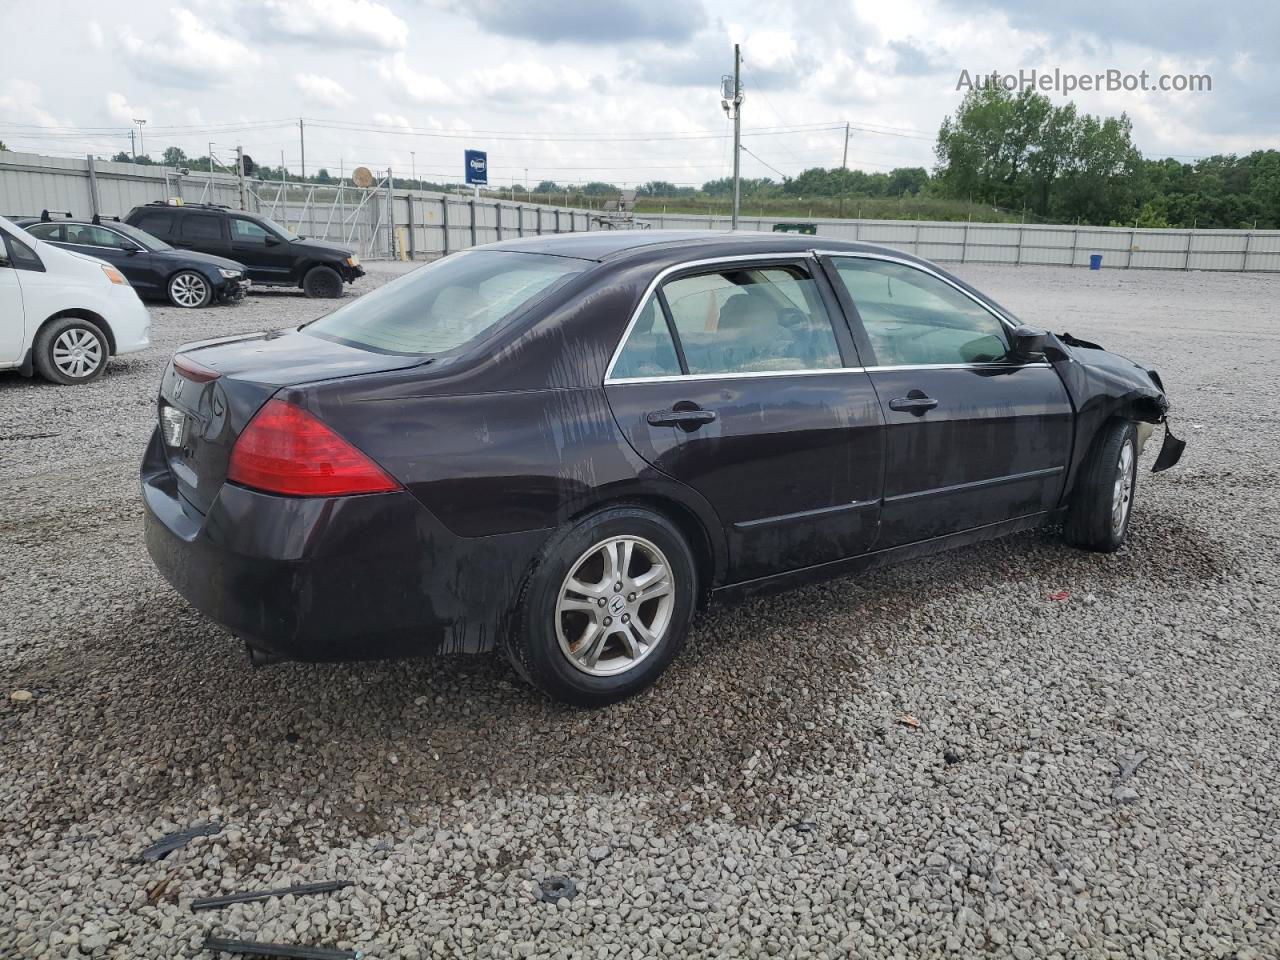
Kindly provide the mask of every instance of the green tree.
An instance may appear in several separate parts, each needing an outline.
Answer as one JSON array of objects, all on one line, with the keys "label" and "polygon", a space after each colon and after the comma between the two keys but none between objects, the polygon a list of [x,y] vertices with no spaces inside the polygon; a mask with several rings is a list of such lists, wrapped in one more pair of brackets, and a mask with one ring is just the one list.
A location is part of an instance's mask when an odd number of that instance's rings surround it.
[{"label": "green tree", "polygon": [[4,141],[0,140],[0,152],[7,152],[9,149]]},{"label": "green tree", "polygon": [[189,162],[185,153],[181,148],[174,146],[169,146],[164,150],[161,161],[163,165],[176,167],[185,165]]}]

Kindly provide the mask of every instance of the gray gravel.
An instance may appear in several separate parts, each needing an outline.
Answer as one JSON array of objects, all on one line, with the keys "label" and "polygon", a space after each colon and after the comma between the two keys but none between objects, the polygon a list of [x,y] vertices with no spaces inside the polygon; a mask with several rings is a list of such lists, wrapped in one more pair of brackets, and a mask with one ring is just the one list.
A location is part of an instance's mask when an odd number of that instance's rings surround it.
[{"label": "gray gravel", "polygon": [[[526,689],[497,657],[347,666],[286,664],[250,673],[236,642],[190,610],[152,571],[141,543],[135,467],[152,424],[154,391],[167,353],[184,340],[301,321],[324,306],[279,292],[196,313],[156,307],[153,350],[118,362],[88,389],[0,376],[0,957],[196,957],[205,934],[361,948],[374,958],[747,956],[1280,957],[1280,850],[1277,843],[1280,540],[1280,434],[1271,393],[1280,359],[1280,277],[966,266],[959,272],[1027,318],[1151,361],[1169,384],[1189,453],[1173,473],[1141,477],[1131,544],[1112,557],[1078,553],[1040,532],[712,613],[700,620],[686,653],[654,691],[594,714],[558,708]],[[334,878],[356,881],[341,893],[190,912],[196,897]],[[151,864],[137,854],[165,833],[214,818],[225,828]],[[541,903],[539,880],[572,878],[575,898]],[[399,267],[376,266],[366,289]]]}]

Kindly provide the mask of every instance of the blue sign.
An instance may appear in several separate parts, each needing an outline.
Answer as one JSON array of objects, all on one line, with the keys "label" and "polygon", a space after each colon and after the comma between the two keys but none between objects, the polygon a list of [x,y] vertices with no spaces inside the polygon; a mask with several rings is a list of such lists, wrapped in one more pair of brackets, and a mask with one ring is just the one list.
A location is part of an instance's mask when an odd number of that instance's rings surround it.
[{"label": "blue sign", "polygon": [[487,153],[479,150],[465,150],[465,180],[466,184],[488,185],[487,173]]}]

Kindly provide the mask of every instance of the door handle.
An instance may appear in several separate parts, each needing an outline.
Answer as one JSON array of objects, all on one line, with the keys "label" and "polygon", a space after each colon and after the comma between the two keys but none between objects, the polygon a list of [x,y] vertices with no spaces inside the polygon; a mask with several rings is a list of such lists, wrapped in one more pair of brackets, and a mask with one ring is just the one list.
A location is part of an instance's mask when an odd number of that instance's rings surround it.
[{"label": "door handle", "polygon": [[713,422],[719,418],[716,411],[700,409],[674,409],[651,412],[646,415],[646,422],[652,426],[677,426],[687,431],[695,430],[704,425]]},{"label": "door handle", "polygon": [[923,415],[926,411],[938,407],[938,400],[922,395],[891,399],[889,403],[890,410],[901,412],[908,412],[918,415]]}]

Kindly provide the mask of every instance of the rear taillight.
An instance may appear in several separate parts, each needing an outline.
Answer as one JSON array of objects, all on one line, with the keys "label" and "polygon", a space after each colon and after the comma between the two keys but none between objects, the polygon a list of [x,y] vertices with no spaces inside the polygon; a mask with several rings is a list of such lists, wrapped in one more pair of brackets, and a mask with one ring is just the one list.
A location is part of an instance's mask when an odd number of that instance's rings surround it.
[{"label": "rear taillight", "polygon": [[198,362],[188,356],[181,354],[176,354],[172,361],[175,371],[181,374],[187,380],[198,383],[210,382],[219,378],[221,374],[216,370]]},{"label": "rear taillight", "polygon": [[386,492],[398,489],[399,485],[370,459],[313,415],[299,407],[273,398],[257,413],[237,440],[231,455],[227,477],[229,481],[267,492],[298,496],[333,496]]}]

